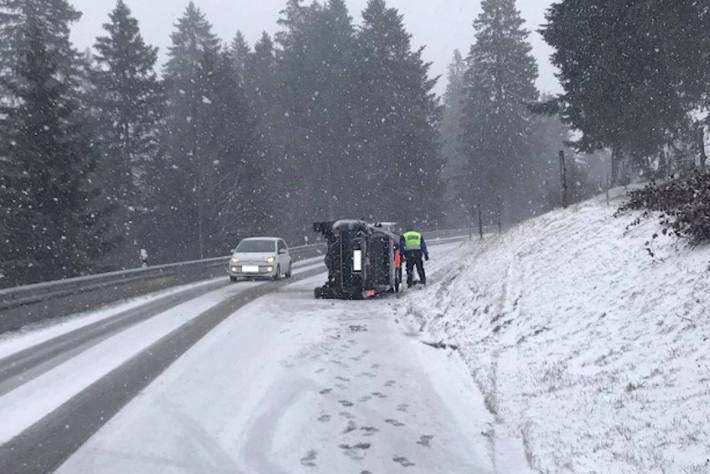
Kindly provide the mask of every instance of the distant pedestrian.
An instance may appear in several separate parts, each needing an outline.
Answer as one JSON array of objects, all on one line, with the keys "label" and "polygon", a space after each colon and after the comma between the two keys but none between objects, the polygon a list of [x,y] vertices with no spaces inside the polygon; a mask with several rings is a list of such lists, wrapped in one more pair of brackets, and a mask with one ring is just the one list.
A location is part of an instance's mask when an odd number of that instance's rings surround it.
[{"label": "distant pedestrian", "polygon": [[140,249],[140,256],[141,264],[142,268],[147,268],[148,266],[148,253],[146,249]]}]

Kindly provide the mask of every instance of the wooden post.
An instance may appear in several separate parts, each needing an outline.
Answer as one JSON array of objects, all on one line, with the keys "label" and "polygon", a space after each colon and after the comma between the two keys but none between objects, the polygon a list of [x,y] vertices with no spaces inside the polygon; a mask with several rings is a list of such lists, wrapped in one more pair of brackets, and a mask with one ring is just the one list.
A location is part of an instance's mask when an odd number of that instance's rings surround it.
[{"label": "wooden post", "polygon": [[480,240],[483,240],[483,230],[482,213],[480,204],[476,207],[478,207],[478,220],[479,234]]},{"label": "wooden post", "polygon": [[698,145],[699,151],[700,161],[699,165],[701,170],[705,170],[707,159],[707,155],[705,151],[705,130],[703,124],[699,122],[698,127]]},{"label": "wooden post", "polygon": [[559,154],[560,166],[561,177],[562,187],[562,204],[563,208],[568,208],[568,192],[567,173],[567,169],[564,151],[560,150]]},{"label": "wooden post", "polygon": [[499,209],[497,213],[497,221],[498,233],[499,235],[502,234],[502,228],[501,215],[502,213],[500,209]]}]

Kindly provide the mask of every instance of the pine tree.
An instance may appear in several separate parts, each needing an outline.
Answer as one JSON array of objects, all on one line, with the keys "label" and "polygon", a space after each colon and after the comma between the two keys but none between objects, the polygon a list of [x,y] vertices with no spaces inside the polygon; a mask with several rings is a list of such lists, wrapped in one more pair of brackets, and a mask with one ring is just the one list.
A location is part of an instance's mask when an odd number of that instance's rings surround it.
[{"label": "pine tree", "polygon": [[[303,185],[290,199],[296,215],[294,225],[303,226],[304,218],[328,219],[341,215],[353,200],[349,198],[347,190],[352,182],[342,171],[348,166],[350,114],[352,109],[351,67],[354,36],[352,21],[342,0],[332,0],[323,5],[315,3],[304,8],[299,1],[291,0],[279,19],[283,29],[277,36],[280,51],[278,65],[282,93],[279,100],[284,104],[286,121],[285,135],[289,137],[289,146],[284,153],[282,166]],[[301,215],[303,209],[312,209],[311,216]]]},{"label": "pine tree", "polygon": [[432,225],[439,215],[438,204],[441,199],[438,125],[440,118],[440,110],[436,97],[431,91],[436,81],[427,77],[430,65],[422,60],[422,49],[413,51],[411,47],[411,35],[406,31],[402,17],[396,9],[387,7],[383,0],[370,0],[363,14],[363,23],[358,35],[356,59],[359,69],[355,75],[361,102],[357,120],[357,144],[363,194],[360,199],[365,205],[363,214],[369,217],[398,220],[409,225]]},{"label": "pine tree", "polygon": [[476,42],[471,48],[468,60],[469,68],[465,75],[466,102],[461,136],[462,152],[468,161],[468,170],[460,176],[464,180],[458,187],[468,191],[463,197],[470,205],[470,209],[480,204],[485,214],[494,213],[503,214],[508,220],[516,220],[525,216],[527,209],[526,199],[529,183],[526,179],[527,162],[531,147],[531,135],[529,105],[538,99],[538,93],[534,83],[537,76],[537,66],[531,54],[531,47],[527,41],[528,33],[522,26],[524,22],[515,6],[515,0],[483,0],[482,11],[474,23]]},{"label": "pine tree", "polygon": [[247,64],[251,52],[250,47],[242,33],[238,30],[230,47],[230,55],[234,65],[236,73],[242,87],[245,87],[245,77]]},{"label": "pine tree", "polygon": [[50,1],[0,2],[0,9],[7,21],[1,33],[5,40],[4,61],[8,67],[2,81],[10,99],[0,108],[0,130],[3,138],[0,144],[0,241],[0,259],[5,277],[2,284],[9,285],[69,277],[90,271],[95,260],[110,247],[104,237],[105,227],[103,217],[91,211],[97,191],[89,179],[95,162],[87,130],[87,120],[78,99],[80,61],[69,40],[69,25],[81,16],[63,0]]},{"label": "pine tree", "polygon": [[138,262],[138,252],[142,245],[137,234],[137,225],[146,195],[145,168],[155,158],[157,147],[157,130],[163,105],[161,85],[154,70],[157,59],[157,48],[146,45],[140,33],[137,20],[131,16],[130,10],[122,0],[118,0],[115,8],[110,15],[110,23],[103,25],[108,35],[97,38],[95,46],[97,53],[95,60],[97,66],[90,76],[92,84],[92,101],[98,121],[98,143],[103,154],[98,164],[97,175],[106,200],[118,210],[114,215],[114,233],[125,238],[120,254],[110,256],[125,266]]},{"label": "pine tree", "polygon": [[[78,21],[81,15],[64,0],[0,0],[0,77],[7,78],[12,76],[17,70],[21,58],[17,53],[28,42],[26,25],[29,17],[33,16],[49,37],[58,39],[68,37],[71,23]],[[53,44],[52,54],[56,59],[56,66],[61,75],[77,80],[77,71],[76,64],[77,54],[69,41],[58,41]],[[0,81],[0,94],[5,86],[5,81]],[[10,92],[6,90],[3,94],[7,96]]]},{"label": "pine tree", "polygon": [[274,203],[269,196],[271,189],[266,183],[265,174],[269,164],[265,158],[265,145],[259,136],[258,121],[250,105],[240,81],[237,68],[229,51],[222,51],[215,77],[213,94],[217,99],[213,112],[213,121],[210,126],[211,135],[216,138],[213,153],[217,158],[215,166],[217,180],[214,191],[214,207],[209,214],[218,217],[212,221],[217,224],[214,241],[212,245],[213,253],[223,252],[240,239],[255,234],[271,233],[272,222],[268,217]]},{"label": "pine tree", "polygon": [[454,226],[459,225],[463,222],[470,221],[471,215],[470,204],[461,198],[461,190],[456,188],[456,184],[461,184],[457,179],[466,169],[465,159],[461,153],[461,145],[463,109],[465,97],[464,92],[464,77],[467,67],[464,59],[459,51],[455,50],[453,60],[449,67],[447,87],[444,96],[444,110],[440,128],[442,160],[444,164],[442,178],[446,186],[446,192],[443,201],[449,204],[446,213],[447,223]]},{"label": "pine tree", "polygon": [[344,0],[327,0],[318,18],[317,45],[320,50],[314,61],[318,64],[313,111],[316,116],[316,123],[314,127],[320,143],[314,150],[323,166],[325,182],[324,188],[327,192],[327,217],[331,219],[353,212],[352,198],[355,194],[355,186],[357,182],[358,170],[353,166],[355,157],[352,152],[353,138],[352,121],[357,105],[355,94],[355,84],[353,80],[355,43],[355,30]]},{"label": "pine tree", "polygon": [[652,158],[666,146],[691,132],[693,111],[706,106],[710,81],[707,50],[710,43],[710,14],[706,3],[694,0],[610,1],[595,0],[580,2],[565,0],[552,5],[547,14],[548,24],[541,30],[545,40],[557,50],[551,59],[560,70],[560,79],[565,92],[558,99],[562,117],[582,134],[575,147],[583,151],[592,151],[606,147],[613,149],[612,177],[614,184],[630,179],[629,167],[647,176],[652,167]]},{"label": "pine tree", "polygon": [[[262,221],[254,218],[259,198],[264,191],[262,166],[252,160],[259,160],[255,141],[254,122],[230,54],[222,49],[219,41],[202,12],[191,2],[177,24],[173,34],[169,60],[165,68],[168,100],[161,143],[162,155],[150,172],[157,182],[154,213],[156,230],[152,244],[161,260],[179,260],[223,254],[233,243],[234,236],[224,234],[225,224],[221,220],[225,212],[238,219],[228,224],[228,228],[238,228],[242,234],[257,230]],[[250,212],[243,212],[234,207],[237,203]]]},{"label": "pine tree", "polygon": [[[212,28],[194,2],[190,2],[172,34],[172,45],[169,50],[169,59],[164,72],[168,98],[165,121],[165,129],[161,138],[165,160],[157,163],[160,167],[154,173],[162,182],[159,188],[160,209],[157,211],[160,241],[153,244],[161,260],[170,256],[176,260],[204,257],[207,252],[209,236],[208,222],[209,210],[212,206],[210,200],[215,180],[215,156],[211,156],[209,146],[212,139],[207,126],[216,98],[210,95],[219,57],[220,44],[218,39],[212,32]],[[171,233],[177,232],[181,237],[180,241],[171,244]]]},{"label": "pine tree", "polygon": [[289,168],[289,163],[284,160],[289,145],[287,119],[281,100],[281,91],[276,54],[273,41],[267,33],[263,33],[260,39],[255,43],[253,52],[248,56],[245,69],[245,94],[255,118],[256,132],[259,145],[258,156],[264,169],[269,171],[270,188],[266,197],[266,206],[269,213],[267,223],[273,232],[291,239],[300,239],[303,234],[301,229],[295,230],[294,219],[300,217],[293,198],[294,184],[300,178],[294,175]]}]

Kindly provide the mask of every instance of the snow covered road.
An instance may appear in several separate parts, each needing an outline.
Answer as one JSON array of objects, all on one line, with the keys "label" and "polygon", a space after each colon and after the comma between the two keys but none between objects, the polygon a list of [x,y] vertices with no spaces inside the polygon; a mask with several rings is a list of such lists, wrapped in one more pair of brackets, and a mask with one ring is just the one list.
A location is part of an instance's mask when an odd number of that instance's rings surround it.
[{"label": "snow covered road", "polygon": [[[215,291],[209,281],[183,289],[188,301],[181,297],[166,310],[159,302],[166,298],[141,298],[145,304],[114,315],[112,310],[104,310],[37,331],[40,335],[30,332],[4,338],[0,347],[7,347],[5,357],[0,360],[0,372],[10,377],[0,381],[0,387],[11,387],[0,398],[0,464],[11,472],[46,472],[56,467],[56,459],[63,460],[136,393],[208,331],[237,308],[286,284],[250,283],[235,285],[224,283]],[[294,273],[295,278],[311,276],[322,272],[322,263],[310,262],[300,263]],[[128,320],[134,324],[117,330],[112,325],[115,318]],[[52,431],[58,427],[66,429],[58,439]],[[122,389],[120,395],[106,390],[115,390],[117,382]],[[98,415],[92,418],[86,407],[91,406]],[[25,367],[25,372],[15,372],[15,365]],[[95,340],[84,338],[87,332],[93,334]],[[54,443],[54,453],[47,445],[48,441]],[[146,308],[155,310],[140,315]],[[134,319],[133,309],[141,316]],[[163,346],[164,352],[156,351]]]},{"label": "snow covered road", "polygon": [[[493,472],[486,433],[491,418],[463,363],[455,352],[434,349],[426,345],[395,317],[396,309],[409,295],[358,302],[313,301],[312,289],[323,281],[321,266],[301,268],[301,282],[278,285],[240,284],[213,291],[113,335],[2,396],[0,410],[4,422],[0,461],[16,472],[44,472],[58,468],[52,460],[67,460],[58,472],[235,472],[256,473],[329,472]],[[438,259],[429,266],[435,278],[443,276],[436,271],[450,267],[459,243],[446,243],[432,248]]]},{"label": "snow covered road", "polygon": [[94,436],[58,472],[237,472],[260,473],[331,472],[492,472],[483,434],[489,417],[458,356],[428,347],[407,333],[393,316],[396,298],[361,302],[328,302],[312,300],[312,289],[323,277],[289,286],[275,296],[261,299],[245,307],[203,339]]}]

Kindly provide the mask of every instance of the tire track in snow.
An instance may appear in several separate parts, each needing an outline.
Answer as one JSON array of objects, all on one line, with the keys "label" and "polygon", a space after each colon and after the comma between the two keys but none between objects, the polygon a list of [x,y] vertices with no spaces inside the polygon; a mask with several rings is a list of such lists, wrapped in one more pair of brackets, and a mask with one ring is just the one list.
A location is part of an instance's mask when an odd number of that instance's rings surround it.
[{"label": "tire track in snow", "polygon": [[[266,284],[251,288],[224,301],[193,319],[142,351],[127,362],[108,373],[26,430],[0,447],[0,464],[5,472],[16,474],[50,472],[56,469],[122,408],[181,356],[215,327],[245,305],[290,283],[288,280],[275,284]],[[306,272],[297,280],[309,278],[323,272],[320,268]]]}]

